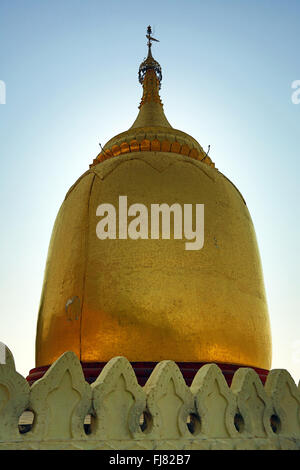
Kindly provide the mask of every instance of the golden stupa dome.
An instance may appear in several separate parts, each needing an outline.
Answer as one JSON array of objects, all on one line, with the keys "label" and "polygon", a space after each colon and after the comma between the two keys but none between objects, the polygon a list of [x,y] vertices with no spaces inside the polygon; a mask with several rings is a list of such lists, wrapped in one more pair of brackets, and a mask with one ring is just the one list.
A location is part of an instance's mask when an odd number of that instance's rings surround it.
[{"label": "golden stupa dome", "polygon": [[[126,356],[130,361],[151,362],[169,359],[182,363],[203,362],[249,366],[268,370],[271,365],[271,335],[260,259],[253,224],[244,199],[235,186],[220,172],[196,140],[187,134],[171,127],[165,116],[159,94],[162,70],[151,54],[152,31],[148,30],[148,58],[141,64],[139,75],[143,88],[143,95],[137,119],[128,131],[119,134],[107,143],[89,168],[69,190],[57,216],[49,248],[37,327],[36,352],[36,367],[48,366],[67,350],[73,350],[83,363],[103,363],[115,356]],[[126,196],[128,205],[139,203],[150,209],[151,204],[204,204],[204,243],[202,249],[192,250],[185,249],[186,240],[174,238],[172,232],[170,239],[145,238],[134,239],[118,236],[114,239],[99,239],[96,232],[99,219],[97,212],[98,205],[104,203],[118,207],[120,196]]]}]

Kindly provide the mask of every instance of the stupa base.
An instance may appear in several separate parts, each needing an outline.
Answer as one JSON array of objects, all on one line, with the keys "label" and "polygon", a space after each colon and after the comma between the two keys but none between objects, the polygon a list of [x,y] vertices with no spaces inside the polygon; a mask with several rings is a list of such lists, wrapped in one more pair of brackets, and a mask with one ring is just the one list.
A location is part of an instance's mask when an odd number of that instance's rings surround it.
[{"label": "stupa base", "polygon": [[[142,386],[145,384],[158,362],[130,362],[133,368],[137,377],[138,383]],[[176,362],[181,371],[187,385],[190,386],[198,370],[207,363],[201,362]],[[106,362],[81,362],[84,375],[87,382],[92,384],[96,379],[106,364]],[[229,386],[231,385],[233,376],[236,370],[242,367],[250,367],[248,366],[220,363],[216,363],[221,370]],[[41,378],[46,372],[50,366],[48,365],[31,369],[26,379],[29,383],[31,385],[37,380]],[[269,370],[252,367],[256,372],[260,378],[263,384],[265,383]]]}]

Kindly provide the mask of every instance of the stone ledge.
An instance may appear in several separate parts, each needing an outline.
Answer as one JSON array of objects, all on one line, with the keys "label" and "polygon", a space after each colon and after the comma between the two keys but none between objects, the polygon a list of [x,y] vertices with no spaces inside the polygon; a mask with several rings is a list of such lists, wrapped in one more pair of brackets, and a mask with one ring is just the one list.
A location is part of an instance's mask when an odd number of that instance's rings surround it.
[{"label": "stone ledge", "polygon": [[168,360],[158,363],[144,387],[140,386],[129,361],[123,357],[112,358],[105,366],[95,382],[90,385],[85,381],[80,361],[73,352],[66,352],[49,368],[45,375],[30,387],[25,378],[16,372],[13,357],[9,349],[5,348],[5,363],[0,363],[0,449],[129,449],[153,450],[242,449],[300,449],[300,391],[287,370],[272,370],[269,374],[264,387],[255,371],[250,368],[239,368],[235,373],[230,388],[217,364],[206,364],[199,369],[190,387],[187,386],[176,363]]}]

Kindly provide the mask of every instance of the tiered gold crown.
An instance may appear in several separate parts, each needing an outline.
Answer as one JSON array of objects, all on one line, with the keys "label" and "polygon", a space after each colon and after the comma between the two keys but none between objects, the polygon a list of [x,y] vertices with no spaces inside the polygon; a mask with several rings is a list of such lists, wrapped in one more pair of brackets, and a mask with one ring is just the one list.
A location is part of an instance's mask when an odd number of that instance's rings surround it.
[{"label": "tiered gold crown", "polygon": [[106,160],[117,156],[134,152],[148,151],[161,152],[171,152],[187,156],[194,159],[199,160],[212,167],[216,167],[211,159],[196,140],[187,134],[179,130],[173,128],[168,121],[163,110],[163,105],[159,94],[162,78],[162,72],[160,64],[153,58],[151,50],[152,41],[159,41],[151,36],[152,31],[149,25],[147,29],[148,49],[148,54],[146,59],[141,63],[138,74],[139,80],[143,87],[143,94],[139,107],[140,111],[135,121],[129,130],[119,134],[108,141],[94,160],[90,167],[98,164]]}]

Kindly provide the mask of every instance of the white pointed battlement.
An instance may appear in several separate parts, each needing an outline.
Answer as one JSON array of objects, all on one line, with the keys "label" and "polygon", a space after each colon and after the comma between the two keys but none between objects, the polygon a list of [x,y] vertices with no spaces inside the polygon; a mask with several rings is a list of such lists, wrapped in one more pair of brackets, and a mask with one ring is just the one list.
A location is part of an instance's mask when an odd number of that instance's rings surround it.
[{"label": "white pointed battlement", "polygon": [[144,387],[139,385],[129,361],[123,357],[117,357],[110,360],[92,385],[85,381],[80,362],[74,352],[66,352],[51,366],[44,376],[30,387],[25,379],[16,372],[13,357],[9,349],[5,347],[5,360],[0,365],[0,449],[162,449],[183,450],[204,449],[300,449],[300,389],[286,370],[271,370],[264,387],[254,370],[247,368],[239,368],[234,376],[231,387],[228,386],[220,369],[214,364],[207,364],[199,369],[190,388],[186,385],[179,368],[173,361],[163,361],[158,364]]}]

